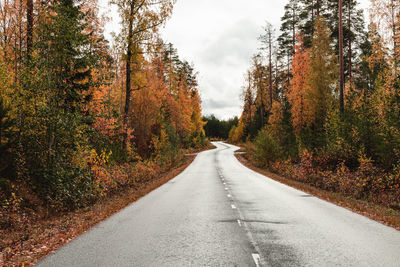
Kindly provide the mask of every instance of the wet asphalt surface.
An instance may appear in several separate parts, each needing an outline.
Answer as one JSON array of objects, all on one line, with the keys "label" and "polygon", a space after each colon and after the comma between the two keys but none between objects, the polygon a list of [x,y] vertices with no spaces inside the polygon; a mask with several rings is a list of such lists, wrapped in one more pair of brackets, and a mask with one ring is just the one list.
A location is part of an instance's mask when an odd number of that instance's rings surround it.
[{"label": "wet asphalt surface", "polygon": [[200,153],[195,160],[183,173],[95,227],[38,263],[39,267],[50,266],[258,266],[330,266],[400,266],[400,232],[342,208],[272,180],[250,170],[240,164],[234,156],[234,152],[239,147],[217,142],[217,149]]}]

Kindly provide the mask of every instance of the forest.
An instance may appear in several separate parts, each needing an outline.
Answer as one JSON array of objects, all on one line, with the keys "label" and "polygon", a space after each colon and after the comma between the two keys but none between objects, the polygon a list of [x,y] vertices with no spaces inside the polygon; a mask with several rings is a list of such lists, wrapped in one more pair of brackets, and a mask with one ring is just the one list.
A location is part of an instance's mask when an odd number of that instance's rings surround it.
[{"label": "forest", "polygon": [[[144,184],[166,170],[181,163],[184,158],[185,149],[200,148],[207,144],[201,112],[201,101],[197,87],[197,73],[192,65],[181,59],[173,45],[165,43],[160,37],[159,29],[171,15],[175,0],[143,0],[145,1],[115,0],[111,3],[117,7],[122,20],[122,30],[114,39],[114,46],[104,38],[104,28],[107,18],[100,14],[98,0],[33,1],[5,0],[0,3],[0,230],[20,229],[40,218],[85,207],[128,188]],[[2,237],[0,243],[0,251],[15,244],[7,244],[7,240]]]},{"label": "forest", "polygon": [[286,4],[280,28],[276,30],[269,22],[265,25],[264,32],[259,38],[261,52],[252,57],[252,63],[245,76],[246,82],[242,89],[243,111],[237,127],[230,131],[229,137],[232,142],[245,142],[248,149],[247,157],[253,162],[285,177],[312,185],[325,190],[342,193],[346,196],[369,201],[395,209],[400,209],[400,96],[399,87],[400,35],[400,0],[372,0],[369,12],[369,25],[365,21],[366,13],[355,0],[289,0]]},{"label": "forest", "polygon": [[369,12],[362,9],[356,0],[287,0],[279,29],[267,22],[259,39],[259,52],[252,57],[242,89],[243,110],[241,116],[225,121],[210,115],[203,118],[197,72],[194,66],[181,57],[174,45],[163,40],[160,31],[172,14],[176,0],[109,0],[117,8],[121,21],[121,31],[110,41],[105,38],[105,26],[109,18],[101,13],[99,0],[0,0],[0,266],[5,261],[11,266],[28,266],[165,182],[178,174],[176,169],[187,166],[190,155],[209,146],[209,140],[228,140],[245,148],[244,157],[253,164],[286,178],[328,191],[400,212],[400,0],[371,0]]}]

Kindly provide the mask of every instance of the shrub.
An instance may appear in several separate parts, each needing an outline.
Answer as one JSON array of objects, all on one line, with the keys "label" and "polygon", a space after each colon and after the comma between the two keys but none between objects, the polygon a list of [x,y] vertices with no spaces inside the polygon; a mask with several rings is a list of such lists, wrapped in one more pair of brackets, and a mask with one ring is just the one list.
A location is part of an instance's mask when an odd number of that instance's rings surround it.
[{"label": "shrub", "polygon": [[282,154],[281,149],[277,142],[271,136],[265,128],[264,130],[260,131],[255,139],[254,143],[255,147],[255,159],[259,162],[264,165],[270,166],[270,164],[280,159]]}]

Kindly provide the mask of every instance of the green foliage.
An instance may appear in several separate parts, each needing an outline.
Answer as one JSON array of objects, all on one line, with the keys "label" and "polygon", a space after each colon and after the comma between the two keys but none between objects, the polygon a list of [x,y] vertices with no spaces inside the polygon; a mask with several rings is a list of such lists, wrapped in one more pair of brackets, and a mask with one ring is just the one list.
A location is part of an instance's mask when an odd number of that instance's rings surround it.
[{"label": "green foliage", "polygon": [[16,122],[10,117],[9,112],[10,114],[10,109],[5,106],[4,102],[0,97],[0,188],[7,188],[6,177],[11,179],[13,170],[13,158],[10,149],[15,140],[14,132],[13,128],[15,127]]},{"label": "green foliage", "polygon": [[36,192],[43,198],[47,198],[51,205],[69,208],[75,208],[80,200],[88,197],[90,178],[85,162],[90,149],[89,138],[92,128],[92,117],[87,110],[87,105],[92,97],[91,88],[99,86],[92,80],[92,73],[98,68],[103,67],[99,62],[103,59],[101,53],[90,37],[90,33],[85,33],[88,17],[80,10],[79,1],[57,1],[50,5],[45,5],[45,10],[38,19],[37,30],[38,40],[35,44],[30,64],[24,71],[22,77],[23,89],[19,101],[20,108],[18,116],[20,118],[18,127],[20,132],[17,149],[17,159],[16,163],[19,179],[30,178]]},{"label": "green foliage", "polygon": [[169,165],[177,162],[182,159],[180,154],[181,152],[180,147],[181,145],[180,138],[177,133],[175,128],[168,120],[164,119],[159,130],[161,131],[158,134],[153,136],[152,144],[153,150],[152,158],[161,166]]},{"label": "green foliage", "polygon": [[240,120],[236,117],[232,119],[226,120],[220,120],[213,115],[209,116],[204,117],[204,119],[206,123],[204,127],[205,132],[207,137],[211,138],[224,139],[224,140],[228,139],[230,130],[231,130],[233,126],[237,126]]},{"label": "green foliage", "polygon": [[255,154],[254,156],[258,162],[259,162],[263,165],[267,165],[268,166],[272,163],[280,159],[282,155],[282,151],[279,145],[266,129],[262,129],[258,134],[254,141],[255,149]]}]

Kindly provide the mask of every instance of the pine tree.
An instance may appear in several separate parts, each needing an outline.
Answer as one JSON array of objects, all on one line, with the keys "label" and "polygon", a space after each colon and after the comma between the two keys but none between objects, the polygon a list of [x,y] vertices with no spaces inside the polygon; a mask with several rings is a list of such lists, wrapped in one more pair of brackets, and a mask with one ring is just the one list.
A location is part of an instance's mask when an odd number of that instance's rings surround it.
[{"label": "pine tree", "polygon": [[326,13],[326,0],[301,0],[301,6],[300,19],[301,23],[300,24],[300,28],[303,34],[304,44],[306,48],[311,47],[312,38],[313,36],[315,23],[318,17]]},{"label": "pine tree", "polygon": [[280,58],[284,61],[286,61],[287,65],[286,71],[289,80],[290,76],[290,68],[291,62],[294,52],[294,47],[296,43],[296,38],[300,24],[300,9],[299,0],[289,0],[289,3],[285,5],[285,11],[284,15],[281,19],[282,24],[280,30],[282,34],[278,37],[279,49],[280,49],[279,54]]},{"label": "pine tree", "polygon": [[36,30],[37,41],[33,47],[32,60],[32,73],[36,74],[29,83],[29,88],[24,92],[21,99],[26,107],[25,118],[20,142],[30,175],[37,185],[44,185],[39,188],[43,193],[51,198],[61,198],[68,202],[69,209],[78,203],[69,202],[80,192],[69,192],[76,177],[82,175],[86,177],[83,171],[86,167],[81,159],[87,153],[88,145],[88,133],[91,128],[92,118],[89,112],[88,104],[91,100],[94,87],[100,85],[93,82],[93,74],[102,66],[103,52],[93,48],[98,47],[88,31],[86,31],[88,17],[80,9],[82,1],[74,0],[65,0],[45,3],[41,2],[41,9],[45,10],[38,19]]}]

